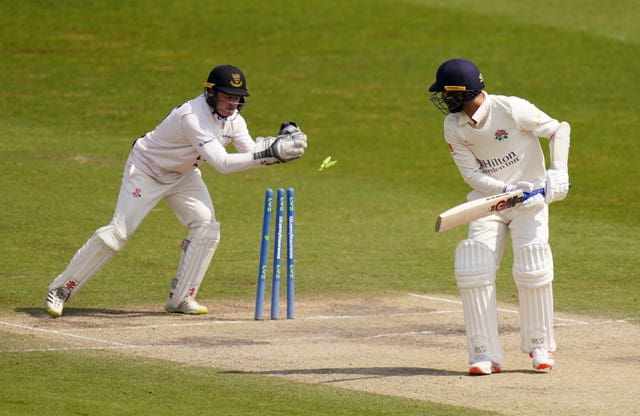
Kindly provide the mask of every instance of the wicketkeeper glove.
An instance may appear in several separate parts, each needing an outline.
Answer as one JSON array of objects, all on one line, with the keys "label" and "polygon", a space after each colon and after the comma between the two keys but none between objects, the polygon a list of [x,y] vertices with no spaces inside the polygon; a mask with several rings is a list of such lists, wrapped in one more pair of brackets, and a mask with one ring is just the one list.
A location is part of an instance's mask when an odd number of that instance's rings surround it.
[{"label": "wicketkeeper glove", "polygon": [[256,140],[256,147],[253,156],[254,160],[260,160],[262,164],[269,165],[277,163],[285,163],[299,158],[303,155],[307,145],[307,135],[298,129],[298,131],[292,134],[279,135],[278,137],[258,137]]},{"label": "wicketkeeper glove", "polygon": [[292,121],[288,121],[281,124],[280,129],[278,136],[287,135],[291,135],[295,133],[301,132],[301,131],[298,127],[296,122]]}]

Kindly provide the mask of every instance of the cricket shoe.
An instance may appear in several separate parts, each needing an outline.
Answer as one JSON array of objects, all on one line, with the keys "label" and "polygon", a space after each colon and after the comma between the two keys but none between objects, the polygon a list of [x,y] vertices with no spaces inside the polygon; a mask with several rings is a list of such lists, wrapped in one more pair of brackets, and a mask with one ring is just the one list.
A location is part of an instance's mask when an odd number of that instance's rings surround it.
[{"label": "cricket shoe", "polygon": [[194,298],[187,298],[181,303],[177,307],[173,307],[168,304],[164,307],[166,311],[172,313],[178,313],[194,315],[204,314],[208,314],[208,309],[204,306],[199,304]]},{"label": "cricket shoe", "polygon": [[500,364],[495,362],[491,360],[485,356],[481,356],[475,361],[470,365],[469,374],[473,376],[478,375],[489,375],[493,373],[501,373],[501,368]]},{"label": "cricket shoe", "polygon": [[62,287],[59,287],[48,292],[45,303],[46,309],[48,313],[55,317],[61,316],[64,306],[65,301],[69,298],[69,292]]},{"label": "cricket shoe", "polygon": [[551,369],[555,363],[555,361],[552,353],[542,348],[534,348],[534,350],[528,355],[532,358],[533,368],[538,371],[547,371]]}]

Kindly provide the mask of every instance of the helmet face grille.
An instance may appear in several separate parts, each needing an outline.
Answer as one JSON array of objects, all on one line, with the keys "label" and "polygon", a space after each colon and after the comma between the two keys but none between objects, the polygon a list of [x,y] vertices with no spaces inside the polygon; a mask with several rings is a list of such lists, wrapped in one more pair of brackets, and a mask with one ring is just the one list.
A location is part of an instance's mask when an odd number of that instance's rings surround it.
[{"label": "helmet face grille", "polygon": [[440,110],[443,114],[456,113],[461,111],[464,103],[472,100],[483,91],[480,89],[476,89],[474,90],[465,90],[451,93],[435,92],[431,94],[430,98],[438,110]]}]

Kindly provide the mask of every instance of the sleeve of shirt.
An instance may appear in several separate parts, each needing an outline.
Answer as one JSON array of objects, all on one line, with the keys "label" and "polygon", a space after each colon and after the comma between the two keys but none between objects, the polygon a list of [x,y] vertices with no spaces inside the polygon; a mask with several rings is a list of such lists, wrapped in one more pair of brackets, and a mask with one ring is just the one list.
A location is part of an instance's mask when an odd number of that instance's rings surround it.
[{"label": "sleeve of shirt", "polygon": [[202,157],[219,172],[225,174],[246,170],[254,167],[261,166],[260,162],[253,160],[253,153],[228,153],[222,144],[212,134],[202,127],[200,122],[195,114],[187,114],[182,118],[181,125],[184,134],[189,140],[191,144]]},{"label": "sleeve of shirt", "polygon": [[486,195],[492,195],[504,192],[505,183],[481,172],[479,163],[474,154],[464,145],[462,140],[451,125],[447,126],[448,122],[445,122],[445,139],[449,146],[449,150],[455,164],[466,183],[474,189]]},{"label": "sleeve of shirt", "polygon": [[515,97],[512,97],[511,107],[512,111],[512,115],[522,130],[530,131],[534,133],[536,137],[550,139],[556,131],[559,125],[559,121],[551,117],[538,108],[527,100]]},{"label": "sleeve of shirt", "polygon": [[236,124],[234,127],[234,136],[232,140],[232,144],[237,151],[241,153],[253,153],[256,144],[249,133],[247,125],[245,121],[242,117],[238,117]]}]

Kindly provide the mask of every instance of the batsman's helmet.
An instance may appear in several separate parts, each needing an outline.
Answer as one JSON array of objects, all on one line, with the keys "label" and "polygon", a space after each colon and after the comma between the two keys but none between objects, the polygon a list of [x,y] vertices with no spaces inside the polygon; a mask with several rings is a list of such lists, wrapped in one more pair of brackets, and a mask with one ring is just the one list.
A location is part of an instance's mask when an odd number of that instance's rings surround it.
[{"label": "batsman's helmet", "polygon": [[204,93],[208,104],[215,110],[216,104],[216,99],[215,92],[220,91],[227,94],[241,97],[238,107],[238,112],[245,103],[245,97],[250,96],[246,86],[246,80],[242,71],[238,68],[232,65],[221,65],[213,68],[204,84]]},{"label": "batsman's helmet", "polygon": [[470,61],[461,58],[457,58],[446,61],[437,69],[436,82],[432,84],[428,91],[432,92],[431,100],[436,106],[440,110],[445,114],[458,112],[462,110],[462,104],[475,98],[485,87],[483,77],[476,65]]}]

